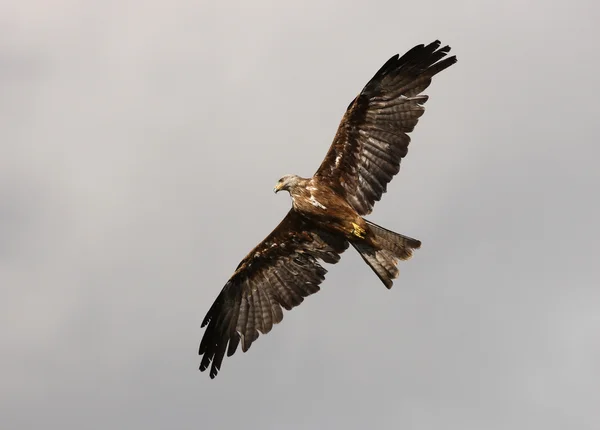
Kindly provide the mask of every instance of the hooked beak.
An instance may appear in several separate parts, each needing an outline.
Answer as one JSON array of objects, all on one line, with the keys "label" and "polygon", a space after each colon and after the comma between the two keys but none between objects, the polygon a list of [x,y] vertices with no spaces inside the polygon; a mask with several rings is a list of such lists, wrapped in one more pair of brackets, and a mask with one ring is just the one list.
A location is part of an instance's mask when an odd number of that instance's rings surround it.
[{"label": "hooked beak", "polygon": [[279,184],[278,182],[274,188],[273,187],[273,192],[276,193],[280,191],[283,186],[283,184],[279,182]]}]

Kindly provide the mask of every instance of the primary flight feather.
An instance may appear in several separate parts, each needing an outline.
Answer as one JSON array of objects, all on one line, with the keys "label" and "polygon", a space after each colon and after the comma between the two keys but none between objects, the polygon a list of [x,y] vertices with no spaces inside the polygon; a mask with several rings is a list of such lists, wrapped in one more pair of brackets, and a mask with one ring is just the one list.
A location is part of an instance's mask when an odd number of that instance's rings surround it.
[{"label": "primary flight feather", "polygon": [[260,333],[267,334],[283,317],[283,309],[289,310],[301,303],[305,297],[318,291],[327,271],[320,262],[335,264],[350,244],[354,247],[387,288],[391,288],[393,281],[398,275],[397,261],[410,258],[414,249],[420,248],[420,241],[385,229],[364,219],[386,190],[387,185],[399,171],[401,159],[407,154],[410,138],[407,133],[411,132],[424,112],[424,104],[429,98],[421,93],[430,85],[432,77],[456,62],[456,56],[446,57],[450,49],[436,41],[428,45],[415,46],[401,57],[395,55],[385,63],[350,104],[339,126],[333,142],[322,163],[312,178],[302,178],[296,175],[286,175],[279,180],[273,191],[289,191],[293,206],[280,224],[242,260],[201,322],[206,329],[199,348],[201,372],[210,367],[210,377],[214,378],[220,369],[224,356],[234,354],[240,342],[243,352],[247,351]]}]

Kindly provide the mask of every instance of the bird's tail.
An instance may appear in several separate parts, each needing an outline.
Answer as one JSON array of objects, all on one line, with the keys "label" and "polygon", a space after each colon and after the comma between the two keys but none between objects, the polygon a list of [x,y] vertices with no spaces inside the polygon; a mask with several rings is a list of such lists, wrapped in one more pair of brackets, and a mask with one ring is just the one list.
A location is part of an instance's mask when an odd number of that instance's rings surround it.
[{"label": "bird's tail", "polygon": [[369,240],[355,241],[350,242],[359,253],[364,260],[373,270],[388,289],[392,287],[393,279],[397,278],[399,274],[397,266],[399,260],[406,260],[411,257],[414,249],[419,249],[422,243],[418,240],[390,231],[366,220],[369,230],[367,234],[371,233],[375,239],[371,244]]}]

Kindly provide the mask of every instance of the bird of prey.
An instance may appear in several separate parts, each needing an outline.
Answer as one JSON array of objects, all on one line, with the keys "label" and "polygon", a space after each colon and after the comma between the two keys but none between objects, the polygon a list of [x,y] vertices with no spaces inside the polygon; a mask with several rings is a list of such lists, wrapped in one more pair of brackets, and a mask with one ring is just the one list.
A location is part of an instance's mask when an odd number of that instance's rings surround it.
[{"label": "bird of prey", "polygon": [[210,377],[214,378],[220,369],[224,356],[234,354],[240,342],[243,352],[247,351],[260,333],[267,334],[283,317],[283,309],[289,310],[303,302],[305,297],[318,291],[326,273],[320,262],[334,264],[351,244],[388,289],[398,274],[397,262],[410,258],[413,251],[422,245],[419,240],[390,231],[366,220],[363,216],[370,214],[376,201],[380,200],[389,182],[399,172],[401,159],[406,156],[410,139],[407,133],[411,132],[424,112],[424,104],[429,98],[421,93],[430,85],[432,77],[456,62],[456,56],[447,57],[450,46],[440,47],[439,40],[427,45],[415,46],[402,56],[395,55],[386,62],[351,103],[342,119],[330,148],[313,178],[303,178],[296,175],[285,175],[277,183],[273,191],[289,191],[293,206],[278,226],[243,259],[210,308],[202,323],[206,329],[199,348],[201,372],[210,367]]}]

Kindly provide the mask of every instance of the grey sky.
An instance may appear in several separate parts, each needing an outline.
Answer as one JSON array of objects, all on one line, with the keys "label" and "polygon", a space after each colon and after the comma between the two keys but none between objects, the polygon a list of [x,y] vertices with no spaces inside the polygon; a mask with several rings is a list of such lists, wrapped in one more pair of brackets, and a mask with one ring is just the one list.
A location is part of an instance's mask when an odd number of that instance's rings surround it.
[{"label": "grey sky", "polygon": [[[294,8],[279,2],[91,1],[3,1],[0,15],[0,427],[8,429],[183,429],[244,427],[270,429],[600,429],[600,318],[598,125],[598,5],[593,1],[415,2],[297,2]],[[201,319],[242,257],[271,231],[289,208],[289,197],[272,193],[273,184],[284,172],[310,176],[322,160],[348,102],[391,55],[439,38],[460,60],[433,80],[426,112],[414,133],[409,155],[370,220],[423,241],[423,249],[401,267],[401,277],[389,292],[352,249],[331,269],[320,293],[308,299],[246,353],[227,358],[216,380],[197,370]]]}]

